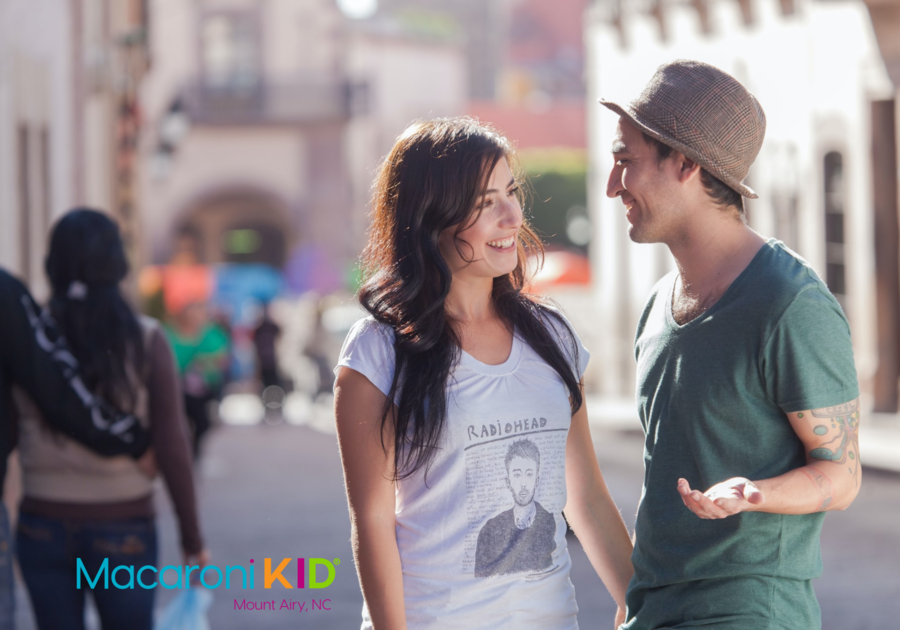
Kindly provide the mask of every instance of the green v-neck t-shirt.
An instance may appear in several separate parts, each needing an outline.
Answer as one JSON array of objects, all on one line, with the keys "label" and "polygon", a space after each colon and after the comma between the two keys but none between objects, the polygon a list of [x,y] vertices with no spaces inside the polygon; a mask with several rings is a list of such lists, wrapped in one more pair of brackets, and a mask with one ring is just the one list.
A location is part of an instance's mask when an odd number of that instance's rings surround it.
[{"label": "green v-neck t-shirt", "polygon": [[684,325],[677,324],[671,310],[676,273],[668,274],[654,288],[639,321],[635,344],[637,367],[637,405],[645,434],[643,494],[636,521],[635,573],[628,590],[628,630],[660,630],[665,628],[820,629],[820,611],[809,580],[821,575],[820,532],[825,514],[789,515],[749,512],[718,520],[701,520],[685,507],[675,485],[680,477],[701,491],[737,475],[755,480],[775,477],[806,464],[804,449],[785,413],[826,407],[854,400],[859,394],[848,322],[835,298],[809,264],[774,239],[768,241],[712,308]]}]

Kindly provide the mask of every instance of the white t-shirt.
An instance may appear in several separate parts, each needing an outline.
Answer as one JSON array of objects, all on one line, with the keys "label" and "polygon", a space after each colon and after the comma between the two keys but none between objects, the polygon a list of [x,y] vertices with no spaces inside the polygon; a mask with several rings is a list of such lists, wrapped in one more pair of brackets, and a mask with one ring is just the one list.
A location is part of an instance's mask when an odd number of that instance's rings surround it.
[{"label": "white t-shirt", "polygon": [[[410,630],[528,630],[577,630],[575,592],[569,577],[570,567],[562,510],[566,503],[565,448],[572,415],[565,382],[516,334],[509,357],[502,365],[485,365],[464,351],[449,380],[448,408],[441,448],[425,479],[423,470],[396,484],[396,533],[402,566],[407,622]],[[364,375],[387,396],[394,372],[393,330],[369,317],[355,323],[346,338],[335,373],[344,365]],[[577,348],[577,375],[580,380],[590,355],[577,337],[572,338],[564,326],[552,322],[571,365]],[[368,613],[364,606],[362,629],[371,629]]]}]

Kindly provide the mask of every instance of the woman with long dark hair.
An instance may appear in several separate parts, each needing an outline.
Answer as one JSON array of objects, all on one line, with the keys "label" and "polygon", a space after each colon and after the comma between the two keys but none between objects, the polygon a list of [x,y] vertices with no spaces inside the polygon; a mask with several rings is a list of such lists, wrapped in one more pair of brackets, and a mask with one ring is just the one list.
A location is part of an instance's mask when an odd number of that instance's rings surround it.
[{"label": "woman with long dark hair", "polygon": [[335,389],[336,420],[350,508],[353,543],[364,598],[363,629],[565,629],[578,628],[563,512],[618,606],[623,609],[626,586],[632,573],[628,533],[603,481],[591,442],[581,382],[589,355],[559,311],[524,292],[527,254],[542,255],[541,243],[523,219],[513,152],[508,140],[470,118],[418,122],[405,131],[385,160],[376,179],[371,232],[364,255],[365,279],[358,298],[370,315],[353,326],[342,349]]},{"label": "woman with long dark hair", "polygon": [[[188,440],[172,353],[159,325],[152,319],[137,316],[121,294],[119,284],[128,274],[128,265],[118,227],[109,217],[91,209],[77,209],[66,214],[53,228],[45,267],[52,289],[49,310],[69,342],[87,388],[144,421],[151,433],[153,451],[178,515],[185,562],[205,565],[208,558],[199,531]],[[106,560],[109,574],[119,585],[128,583],[128,572],[113,573],[118,565],[137,567],[156,564],[157,554],[152,481],[130,457],[100,457],[49,426],[28,398],[19,393],[19,449],[23,475],[23,494],[17,531],[17,555],[40,630],[83,629],[85,584],[78,588],[76,578],[95,578]],[[92,594],[104,629],[151,629],[154,591],[133,583],[131,588],[93,587]]]}]

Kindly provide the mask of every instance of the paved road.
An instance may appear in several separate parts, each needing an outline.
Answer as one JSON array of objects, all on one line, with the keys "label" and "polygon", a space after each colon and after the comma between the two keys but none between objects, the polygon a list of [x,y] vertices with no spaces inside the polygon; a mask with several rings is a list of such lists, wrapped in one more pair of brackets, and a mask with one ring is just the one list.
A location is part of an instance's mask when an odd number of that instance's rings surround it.
[{"label": "paved road", "polygon": [[[335,438],[304,426],[223,427],[211,435],[200,481],[202,523],[217,566],[260,564],[264,558],[311,558],[342,559],[333,584],[321,591],[262,589],[262,570],[256,569],[256,589],[217,589],[209,614],[212,630],[305,628],[320,630],[358,628],[361,599],[351,559],[348,520]],[[824,577],[816,582],[826,630],[883,630],[900,626],[900,476],[868,471],[861,494],[850,511],[828,515],[823,534]],[[594,442],[608,483],[629,524],[633,523],[641,482],[641,439],[638,435],[597,430]],[[579,619],[582,629],[610,628],[615,606],[591,569],[576,540],[571,540],[573,576],[580,608]],[[234,611],[234,599],[252,601],[305,602],[308,608],[312,599],[330,599],[330,611]],[[161,564],[178,564],[176,529],[168,502],[163,498],[160,502]],[[32,629],[28,607],[19,607],[20,630]],[[292,583],[296,578],[296,560],[284,573]],[[171,598],[173,591],[159,592],[161,605]]]}]

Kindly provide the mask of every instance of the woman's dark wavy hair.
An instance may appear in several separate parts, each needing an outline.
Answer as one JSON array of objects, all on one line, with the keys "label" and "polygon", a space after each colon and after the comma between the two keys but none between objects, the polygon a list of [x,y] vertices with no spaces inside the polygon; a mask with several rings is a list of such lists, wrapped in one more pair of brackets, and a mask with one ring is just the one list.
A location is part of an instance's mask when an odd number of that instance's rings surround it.
[{"label": "woman's dark wavy hair", "polygon": [[88,208],[78,208],[69,212],[56,223],[51,231],[49,252],[45,261],[45,269],[52,288],[50,311],[58,323],[80,365],[81,375],[87,387],[126,411],[132,412],[137,402],[137,394],[133,377],[143,374],[145,355],[142,329],[135,314],[120,292],[119,283],[128,275],[129,267],[117,224],[103,213]]},{"label": "woman's dark wavy hair", "polygon": [[[464,260],[468,260],[462,249],[467,243],[458,235],[478,219],[477,198],[486,187],[496,163],[505,158],[515,168],[515,152],[507,139],[472,118],[454,118],[415,123],[402,134],[382,164],[374,184],[372,220],[368,243],[362,255],[364,282],[358,294],[361,305],[378,321],[393,328],[396,360],[392,384],[382,416],[382,446],[385,428],[392,425],[394,448],[394,479],[403,479],[423,468],[427,471],[439,447],[446,419],[448,379],[462,349],[444,305],[453,277],[438,247],[442,231],[453,228],[456,246]],[[494,279],[491,302],[508,329],[521,336],[560,376],[568,389],[573,413],[583,405],[579,381],[561,347],[561,342],[547,325],[548,318],[557,321],[559,330],[569,330],[561,316],[536,298],[523,292],[526,284],[526,261],[529,254],[543,261],[543,249],[539,237],[524,223],[517,234],[518,265],[511,273]],[[572,342],[571,354],[577,366],[577,348]],[[392,403],[399,392],[396,414],[392,414]]]}]

